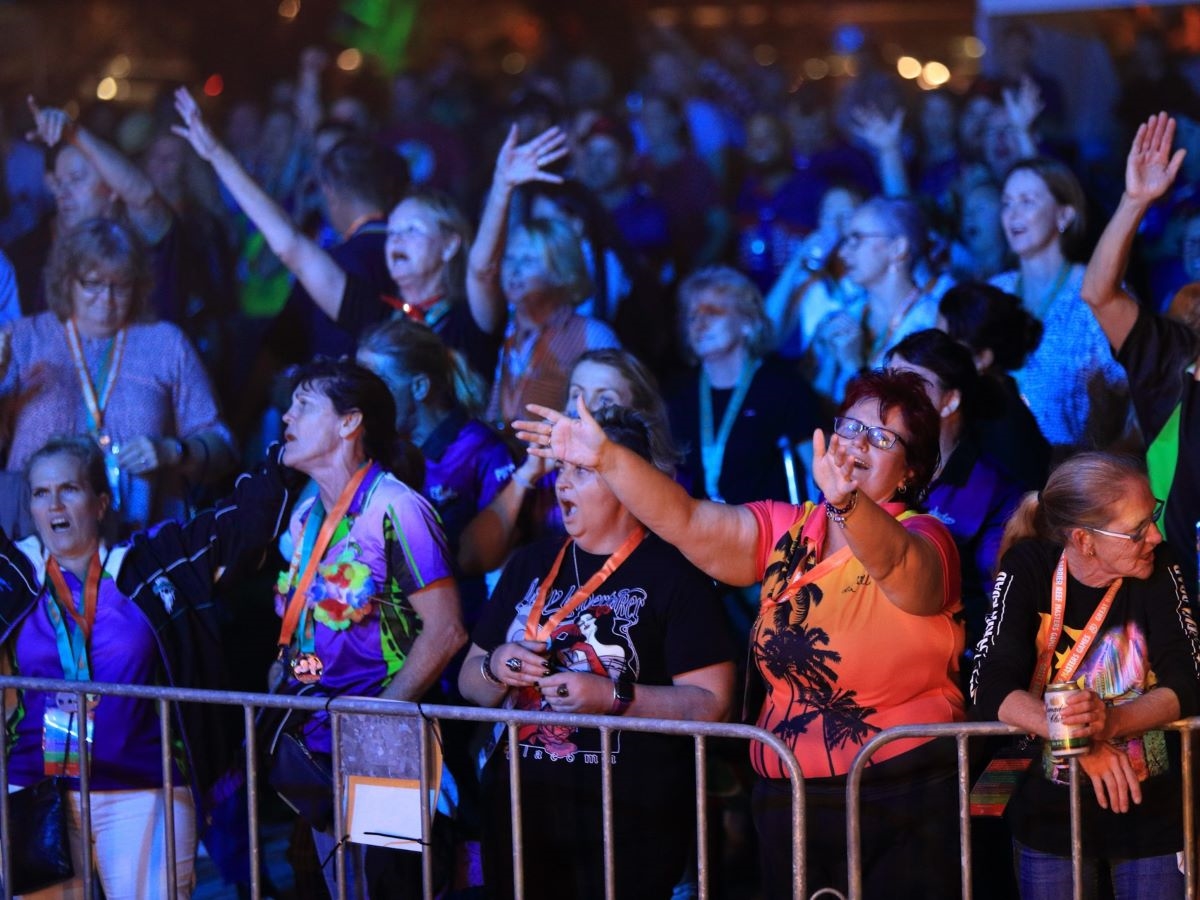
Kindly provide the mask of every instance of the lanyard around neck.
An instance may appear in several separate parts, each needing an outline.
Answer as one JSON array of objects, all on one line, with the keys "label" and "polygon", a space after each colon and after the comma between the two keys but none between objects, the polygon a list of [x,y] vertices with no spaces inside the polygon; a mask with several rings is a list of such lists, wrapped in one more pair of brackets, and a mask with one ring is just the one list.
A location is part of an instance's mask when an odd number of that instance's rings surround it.
[{"label": "lanyard around neck", "polygon": [[124,328],[120,329],[110,342],[106,356],[98,373],[98,380],[102,385],[99,392],[88,370],[77,328],[72,318],[68,319],[64,326],[67,340],[78,377],[89,419],[89,429],[98,435],[103,429],[104,415],[120,366],[123,355],[126,332]]},{"label": "lanyard around neck", "polygon": [[1015,294],[1021,297],[1026,308],[1040,321],[1044,321],[1046,314],[1063,287],[1070,273],[1071,267],[1069,262],[1064,260],[1059,269],[1053,282],[1044,295],[1037,309],[1033,309],[1024,294],[1024,278],[1023,273],[1018,272]]},{"label": "lanyard around neck", "polygon": [[738,380],[722,417],[718,432],[713,436],[713,410],[711,385],[706,370],[701,365],[699,380],[699,402],[701,458],[704,475],[706,493],[710,499],[720,500],[719,483],[727,443],[754,376],[762,360],[748,357],[743,364]]},{"label": "lanyard around neck", "polygon": [[[302,539],[297,545],[290,565],[288,581],[294,584],[283,618],[277,644],[284,651],[290,646],[307,604],[307,594],[317,568],[337,529],[371,466],[369,462],[361,466],[342,490],[332,510],[327,516],[320,496],[315,500],[305,523]],[[311,653],[312,647],[303,645],[313,641],[306,627],[300,637],[302,651]],[[302,571],[298,581],[294,581],[297,571]]]},{"label": "lanyard around neck", "polygon": [[[1052,597],[1051,629],[1046,646],[1040,655],[1031,683],[1030,692],[1040,697],[1050,679],[1051,664],[1064,627],[1067,568],[1065,551],[1060,558],[1055,570]],[[1072,680],[1079,666],[1100,630],[1124,579],[1118,578],[1111,584],[1090,618],[1064,664],[1054,673],[1053,681],[1060,682]]]},{"label": "lanyard around neck", "polygon": [[559,572],[567,549],[571,546],[572,540],[568,539],[560,549],[550,571],[543,581],[525,623],[525,640],[546,641],[566,618],[583,604],[606,579],[627,559],[646,537],[646,529],[639,523],[621,545],[583,585],[579,585],[568,601],[551,615],[545,623],[538,626],[551,587]]},{"label": "lanyard around neck", "polygon": [[[69,680],[90,681],[91,677],[88,650],[96,616],[98,594],[103,568],[98,551],[91,559],[83,586],[81,611],[58,562],[52,555],[48,560],[46,571],[51,583],[51,602],[47,603],[47,612],[55,631],[57,647],[65,679]],[[73,621],[75,629],[68,628],[64,613]]]}]

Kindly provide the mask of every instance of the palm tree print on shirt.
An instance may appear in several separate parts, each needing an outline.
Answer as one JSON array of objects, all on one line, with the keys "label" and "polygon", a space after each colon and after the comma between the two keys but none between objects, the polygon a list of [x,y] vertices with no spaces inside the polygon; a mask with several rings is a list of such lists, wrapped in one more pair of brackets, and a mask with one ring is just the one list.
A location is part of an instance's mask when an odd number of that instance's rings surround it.
[{"label": "palm tree print on shirt", "polygon": [[788,717],[770,727],[782,739],[790,743],[820,719],[830,776],[836,774],[831,751],[844,748],[850,742],[860,745],[880,729],[866,721],[877,712],[875,708],[861,706],[855,701],[856,691],[838,689],[835,665],[841,661],[841,653],[829,646],[830,637],[822,628],[805,626],[810,609],[822,603],[824,593],[818,585],[809,583],[786,595],[786,587],[797,571],[808,571],[815,563],[815,549],[786,533],[775,548],[781,552],[765,574],[764,583],[771,585],[763,592],[766,599],[775,603],[773,611],[761,613],[755,630],[754,647],[758,666],[771,676],[764,680],[769,695],[785,683],[790,693],[789,702],[777,704],[788,711]]}]

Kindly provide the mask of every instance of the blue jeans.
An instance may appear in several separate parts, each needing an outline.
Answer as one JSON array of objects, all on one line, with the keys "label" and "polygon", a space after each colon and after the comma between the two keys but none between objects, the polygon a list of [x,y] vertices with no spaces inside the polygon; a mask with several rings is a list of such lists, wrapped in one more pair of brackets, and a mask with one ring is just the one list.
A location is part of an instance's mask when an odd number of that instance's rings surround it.
[{"label": "blue jeans", "polygon": [[[1100,860],[1085,858],[1083,862],[1084,898],[1096,898],[1101,865],[1107,866],[1112,880],[1114,897],[1118,900],[1166,900],[1183,897],[1185,892],[1184,876],[1179,870],[1177,855],[1173,854],[1125,860],[1115,859]],[[1072,858],[1037,851],[1014,841],[1014,852],[1021,900],[1058,900],[1072,895]]]}]

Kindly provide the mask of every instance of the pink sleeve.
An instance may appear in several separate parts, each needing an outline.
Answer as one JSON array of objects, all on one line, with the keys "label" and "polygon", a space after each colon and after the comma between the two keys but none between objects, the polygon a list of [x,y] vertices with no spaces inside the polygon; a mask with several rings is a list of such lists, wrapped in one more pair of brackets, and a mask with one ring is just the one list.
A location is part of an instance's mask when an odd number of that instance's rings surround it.
[{"label": "pink sleeve", "polygon": [[942,605],[943,609],[956,603],[961,599],[961,569],[958,551],[951,534],[944,524],[934,516],[926,515],[916,515],[903,520],[903,524],[908,531],[917,533],[930,542],[938,552],[941,560],[943,576],[943,592]]},{"label": "pink sleeve", "polygon": [[781,501],[763,500],[745,504],[755,517],[758,528],[758,538],[755,557],[756,569],[760,579],[765,572],[769,555],[782,535],[786,532],[804,515],[809,504],[799,507]]}]

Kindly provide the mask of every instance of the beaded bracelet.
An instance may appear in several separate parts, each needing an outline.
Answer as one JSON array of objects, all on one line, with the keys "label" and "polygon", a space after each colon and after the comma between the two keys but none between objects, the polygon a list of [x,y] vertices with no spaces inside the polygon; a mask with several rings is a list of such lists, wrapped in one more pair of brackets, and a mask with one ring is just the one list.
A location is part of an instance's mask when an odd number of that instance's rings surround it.
[{"label": "beaded bracelet", "polygon": [[850,492],[847,503],[844,507],[837,507],[826,499],[826,512],[828,519],[835,523],[841,528],[845,528],[846,520],[849,515],[856,506],[858,494],[857,490]]},{"label": "beaded bracelet", "polygon": [[505,687],[505,683],[495,675],[491,669],[490,665],[492,657],[492,651],[488,651],[481,659],[480,669],[482,675],[486,681],[496,686]]}]

